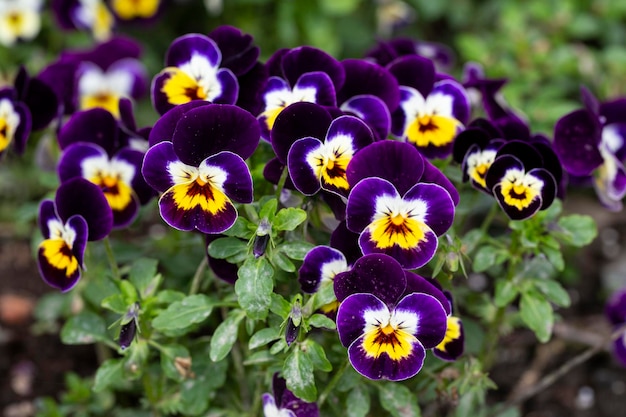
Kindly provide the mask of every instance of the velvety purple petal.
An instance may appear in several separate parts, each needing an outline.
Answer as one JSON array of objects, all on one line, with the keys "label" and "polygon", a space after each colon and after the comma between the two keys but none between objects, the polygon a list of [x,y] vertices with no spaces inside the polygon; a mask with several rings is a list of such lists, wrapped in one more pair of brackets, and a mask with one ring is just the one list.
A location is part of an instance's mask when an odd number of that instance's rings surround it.
[{"label": "velvety purple petal", "polygon": [[383,301],[372,294],[366,293],[355,293],[342,300],[337,313],[337,317],[336,321],[338,334],[341,342],[346,348],[363,334],[365,328],[366,322],[364,317],[364,313],[369,310],[376,311],[388,311],[388,308]]},{"label": "velvety purple petal", "polygon": [[44,200],[40,203],[38,215],[38,224],[43,237],[46,239],[50,237],[50,231],[49,227],[48,222],[52,220],[58,219],[55,206],[54,201],[48,199]]},{"label": "velvety purple petal", "polygon": [[256,115],[260,113],[263,109],[263,100],[261,94],[267,82],[268,76],[268,71],[265,65],[257,62],[250,71],[243,75],[238,76],[239,92],[236,105],[250,112],[251,114]]},{"label": "velvety purple petal", "polygon": [[406,296],[400,301],[395,308],[396,312],[405,311],[412,313],[418,316],[417,329],[415,335],[427,350],[439,344],[444,338],[447,326],[447,314],[439,300],[430,295],[422,293],[413,293]]},{"label": "velvety purple petal", "polygon": [[289,170],[289,174],[296,189],[306,195],[312,195],[318,192],[321,187],[320,179],[315,172],[315,167],[311,166],[307,158],[310,153],[315,151],[319,152],[321,147],[323,146],[320,140],[312,137],[307,137],[297,140],[291,147],[287,159],[287,166]]},{"label": "velvety purple petal", "polygon": [[237,79],[230,69],[223,68],[217,71],[217,78],[222,88],[222,93],[212,101],[215,103],[220,104],[236,104],[239,92],[239,87]]},{"label": "velvety purple petal", "polygon": [[[319,417],[319,411],[317,403],[313,402],[309,403],[302,400],[298,398],[290,391],[287,389],[282,397],[281,404],[282,408],[289,413],[293,413],[293,417]],[[286,416],[290,417],[291,415]]]},{"label": "velvety purple petal", "polygon": [[421,370],[425,357],[425,348],[416,340],[411,343],[411,353],[406,357],[400,360],[393,360],[385,353],[381,354],[378,358],[373,358],[367,353],[363,347],[363,342],[364,336],[362,336],[350,345],[348,351],[349,359],[354,369],[362,375],[372,380],[387,379],[393,381],[400,381],[405,380],[414,376]]},{"label": "velvety purple petal", "polygon": [[604,117],[604,125],[607,125],[615,123],[622,123],[626,122],[626,98],[620,98],[610,101],[601,103],[599,108],[599,112],[600,116]]},{"label": "velvety purple petal", "polygon": [[289,81],[290,85],[294,86],[301,75],[311,72],[324,72],[329,76],[337,90],[344,84],[345,74],[341,64],[334,58],[322,50],[308,46],[303,46],[294,48],[285,53],[282,57],[281,63],[284,76]]},{"label": "velvety purple petal", "polygon": [[213,67],[218,67],[221,61],[221,53],[215,42],[205,35],[197,34],[192,33],[176,38],[171,44],[166,54],[166,66],[173,66],[177,67],[189,61],[195,53],[206,58]]},{"label": "velvety purple petal", "polygon": [[138,213],[140,204],[137,195],[131,195],[131,199],[125,207],[121,209],[116,209],[112,210],[113,214],[113,229],[121,229],[125,228],[133,222],[136,217]]},{"label": "velvety purple petal", "polygon": [[425,230],[423,230],[424,236],[419,242],[417,246],[410,248],[403,248],[396,244],[389,247],[379,247],[372,237],[369,229],[365,229],[361,234],[359,240],[359,244],[364,255],[378,253],[387,255],[397,260],[404,269],[412,269],[419,268],[425,265],[432,259],[436,252],[438,245],[437,235],[428,228]]},{"label": "velvety purple petal", "polygon": [[359,293],[366,293],[374,295],[386,305],[393,306],[404,292],[406,287],[406,279],[404,271],[399,263],[389,256],[382,254],[370,254],[362,257],[356,261],[351,270],[336,275],[334,281],[334,289],[337,300],[341,302],[351,295]]},{"label": "velvety purple petal", "polygon": [[324,106],[336,106],[336,97],[335,88],[330,77],[325,72],[312,72],[310,73],[306,73],[299,77],[298,80],[293,89],[294,91],[306,89],[313,89],[316,91],[315,98],[315,103]]},{"label": "velvety purple petal", "polygon": [[399,85],[412,87],[421,93],[425,98],[431,92],[435,79],[435,68],[433,62],[429,59],[415,55],[408,55],[396,59],[386,66],[389,71],[397,80]]},{"label": "velvety purple petal", "polygon": [[271,140],[272,146],[277,157],[282,163],[286,164],[289,150],[294,142],[304,137],[324,138],[332,119],[326,110],[321,106],[313,103],[303,102],[299,102],[290,105],[281,112],[276,119],[271,134]]},{"label": "velvety purple petal", "polygon": [[462,85],[453,80],[444,80],[436,83],[430,95],[436,95],[440,94],[444,96],[452,98],[452,115],[464,125],[468,122],[470,114],[470,104],[468,95]]},{"label": "velvety purple petal", "polygon": [[239,29],[235,27],[227,25],[222,25],[211,31],[208,35],[216,44],[221,52],[222,56],[221,66],[230,69],[236,76],[240,76],[250,71],[257,62],[260,52],[259,47],[254,45],[253,37],[249,34],[244,33]]},{"label": "velvety purple petal", "polygon": [[81,62],[73,62],[60,60],[53,63],[42,70],[38,77],[41,81],[53,90],[61,107],[60,113],[65,114],[70,114],[74,112],[76,106],[74,92],[77,86],[77,81],[75,75]]},{"label": "velvety purple petal", "polygon": [[202,167],[207,165],[210,166],[218,167],[227,173],[225,181],[222,185],[224,193],[233,200],[239,203],[251,203],[253,200],[253,189],[252,178],[248,167],[243,159],[235,153],[224,151],[208,158],[199,166],[202,172]]},{"label": "velvety purple petal", "polygon": [[167,141],[171,142],[178,122],[186,112],[197,107],[211,105],[211,103],[203,100],[195,100],[188,103],[176,106],[165,113],[156,121],[149,135],[148,141],[150,146],[152,146],[160,142]]},{"label": "velvety purple petal", "polygon": [[[167,80],[172,76],[172,72],[162,72],[155,75],[152,80],[150,88],[150,95],[153,108],[161,115],[163,115],[169,111],[179,106],[170,103],[167,95],[163,92],[163,88]],[[190,102],[196,102],[209,103],[208,101],[202,100],[193,100]]]},{"label": "velvety purple petal", "polygon": [[81,177],[77,177],[66,181],[61,184],[57,190],[55,201],[56,207],[60,218],[64,221],[77,214],[83,217],[87,222],[89,234],[87,240],[92,241],[100,240],[105,237],[110,233],[113,223],[113,213],[100,187]]},{"label": "velvety purple petal", "polygon": [[100,158],[108,160],[109,158],[104,149],[97,145],[85,142],[79,143],[81,142],[72,144],[65,149],[60,158],[57,169],[60,180],[64,182],[72,178],[84,176],[83,169],[83,164],[86,159],[95,158]]},{"label": "velvety purple petal", "polygon": [[124,58],[139,58],[141,54],[141,45],[135,40],[131,38],[121,37],[116,37],[98,44],[94,47],[82,50],[74,50],[64,51],[61,56],[62,59],[74,62],[80,62],[87,61],[92,62],[101,68],[106,71],[112,65],[117,61]]},{"label": "velvety purple petal", "polygon": [[345,136],[350,138],[354,150],[358,151],[373,143],[373,138],[371,130],[364,121],[356,117],[348,115],[337,117],[330,125],[326,138],[326,144],[337,137]]},{"label": "velvety purple petal", "polygon": [[339,224],[332,233],[330,239],[330,246],[341,251],[346,258],[349,265],[354,264],[362,255],[360,247],[358,244],[359,234],[351,231],[347,229],[345,220],[339,223]]},{"label": "velvety purple petal", "polygon": [[588,111],[597,116],[600,112],[600,103],[597,99],[586,86],[581,86],[581,97],[583,104]]},{"label": "velvety purple petal", "polygon": [[376,213],[376,199],[381,196],[400,197],[394,186],[389,181],[379,178],[367,178],[354,185],[349,196],[346,211],[346,224],[349,230],[359,233],[371,223]]},{"label": "velvety purple petal", "polygon": [[372,144],[365,147],[354,156],[349,164],[346,172],[349,184],[353,188],[361,180],[368,177],[379,177],[387,180],[395,186],[400,194],[403,194],[418,182],[424,173],[424,159],[416,148],[407,143],[388,140],[384,140]]},{"label": "velvety purple petal", "polygon": [[[335,273],[347,271],[347,264],[345,256],[339,250],[326,246],[317,246],[307,253],[298,272],[298,280],[302,290],[306,293],[312,293],[316,292],[323,278],[330,279],[334,279]],[[326,277],[325,272],[328,272],[330,275]]]},{"label": "velvety purple petal", "polygon": [[144,205],[153,197],[156,195],[156,191],[148,184],[141,173],[144,158],[145,154],[142,152],[128,147],[119,151],[115,156],[115,159],[122,160],[135,167],[135,175],[130,185],[131,185],[139,200],[140,204]]},{"label": "velvety purple petal", "polygon": [[42,81],[37,78],[30,78],[25,69],[21,67],[15,81],[15,85],[19,92],[20,101],[24,102],[29,108],[32,118],[32,130],[36,131],[45,128],[54,119],[59,116],[60,108],[58,97],[52,88]]},{"label": "velvety purple petal", "polygon": [[552,203],[556,197],[557,185],[553,175],[548,171],[542,168],[536,168],[531,170],[526,174],[540,179],[543,183],[543,186],[541,190],[542,204],[540,210],[548,208]]},{"label": "velvety purple petal", "polygon": [[387,107],[381,99],[373,95],[361,95],[350,98],[341,105],[341,110],[346,113],[354,115],[364,121],[371,129],[375,136],[375,140],[381,140],[386,139],[390,132],[391,126],[391,116]]},{"label": "velvety purple petal", "polygon": [[626,288],[622,288],[611,295],[611,297],[607,300],[604,311],[606,316],[612,324],[616,326],[626,323]]},{"label": "velvety purple petal", "polygon": [[424,217],[424,222],[439,236],[446,232],[452,224],[454,219],[454,204],[448,192],[442,187],[436,184],[424,183],[418,183],[407,192],[403,198],[406,201],[417,201],[424,202],[427,208]]},{"label": "velvety purple petal", "polygon": [[404,294],[407,295],[413,293],[424,293],[432,296],[438,300],[442,305],[447,315],[451,314],[452,310],[451,305],[451,301],[447,298],[445,293],[441,289],[437,281],[433,279],[430,280],[410,271],[405,271],[405,275],[407,283],[407,286]]},{"label": "velvety purple petal", "polygon": [[613,342],[613,352],[616,358],[621,364],[622,366],[626,367],[626,331],[624,334]]},{"label": "velvety purple petal", "polygon": [[151,186],[155,190],[161,192],[165,191],[175,184],[175,183],[169,171],[168,166],[172,163],[179,162],[178,158],[174,152],[171,142],[161,142],[149,149],[145,154],[141,172],[147,184]]},{"label": "velvety purple petal", "polygon": [[342,89],[338,91],[337,96],[338,103],[342,103],[348,99],[358,95],[369,94],[377,96],[386,104],[391,113],[398,107],[400,96],[398,82],[388,70],[373,63],[364,60],[352,59],[348,59],[341,62],[346,74],[346,81]]},{"label": "velvety purple petal", "polygon": [[602,164],[603,159],[598,148],[601,138],[601,127],[597,118],[592,114],[585,110],[578,110],[568,114],[557,121],[554,131],[554,149],[562,162],[566,170],[571,174],[579,176],[589,175],[596,168]]},{"label": "velvety purple petal", "polygon": [[246,111],[232,105],[215,105],[197,107],[184,113],[177,125],[173,135],[172,141],[175,152],[182,162],[192,166],[197,166],[208,157],[222,151],[230,151],[246,159],[252,155],[260,140],[260,130],[256,118]]},{"label": "velvety purple petal", "polygon": [[444,188],[448,193],[452,199],[455,206],[457,206],[460,200],[460,196],[458,191],[454,185],[440,170],[427,160],[424,160],[424,171],[419,181],[426,183],[431,183],[436,184]]},{"label": "velvety purple petal", "polygon": [[31,133],[32,127],[32,119],[30,111],[25,103],[15,102],[14,107],[15,112],[19,114],[20,120],[15,132],[13,140],[13,147],[17,154],[23,154],[26,149],[26,144]]},{"label": "velvety purple petal", "polygon": [[58,136],[58,141],[62,151],[72,144],[78,142],[87,142],[95,144],[105,150],[108,155],[112,155],[118,145],[118,130],[117,123],[113,115],[108,111],[101,108],[95,108],[87,110],[81,111],[74,113],[62,127]]}]

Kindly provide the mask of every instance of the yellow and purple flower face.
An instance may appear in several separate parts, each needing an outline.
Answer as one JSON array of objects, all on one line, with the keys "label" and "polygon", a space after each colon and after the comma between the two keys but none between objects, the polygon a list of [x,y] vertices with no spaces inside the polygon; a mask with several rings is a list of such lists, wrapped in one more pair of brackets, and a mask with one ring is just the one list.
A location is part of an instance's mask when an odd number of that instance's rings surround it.
[{"label": "yellow and purple flower face", "polygon": [[41,10],[42,0],[17,0],[15,1],[4,1],[0,2],[0,44],[10,47],[14,45],[19,39],[26,40],[30,40],[36,37],[40,30],[41,24]]},{"label": "yellow and purple flower face", "polygon": [[41,203],[39,213],[39,224],[44,240],[39,246],[38,253],[38,263],[40,274],[46,283],[63,291],[69,291],[79,280],[87,241],[103,239],[110,232],[112,224],[112,213],[98,187],[81,178],[76,178],[62,184],[57,191],[55,201],[45,200]]},{"label": "yellow and purple flower face", "polygon": [[348,348],[349,359],[355,370],[370,379],[404,380],[412,377],[418,373],[422,367],[426,350],[438,346],[444,339],[447,327],[447,315],[446,310],[438,298],[426,292],[416,291],[408,286],[405,272],[397,262],[385,255],[374,254],[365,256],[358,260],[352,270],[338,275],[335,280],[335,292],[340,304],[337,316],[337,328],[341,343]]},{"label": "yellow and purple flower face", "polygon": [[[163,137],[173,129],[172,140],[157,142],[146,153],[142,169],[145,180],[156,190],[163,193],[159,201],[160,213],[165,222],[176,229],[190,231],[196,229],[204,233],[212,234],[221,233],[233,225],[237,217],[237,211],[233,203],[251,203],[253,198],[252,178],[244,159],[250,156],[256,147],[260,137],[258,123],[252,115],[236,106],[226,105],[207,105],[198,107],[188,106],[190,110],[183,113],[179,121],[173,125],[168,122],[170,112],[163,117],[164,122],[155,124],[155,136]],[[171,109],[172,115],[179,116],[182,111]]]},{"label": "yellow and purple flower face", "polygon": [[166,66],[153,80],[152,87],[152,99],[155,109],[161,114],[175,106],[187,103],[196,100],[201,100],[214,103],[233,104],[237,101],[239,87],[237,79],[230,69],[220,67],[222,57],[219,49],[213,40],[204,35],[196,34],[188,34],[174,40],[167,51]]},{"label": "yellow and purple flower face", "polygon": [[104,1],[100,0],[55,0],[52,5],[54,11],[58,22],[64,29],[73,29],[88,30],[96,40],[101,41],[110,39],[115,22],[115,18]]},{"label": "yellow and purple flower face", "polygon": [[403,122],[402,131],[393,132],[399,137],[415,146],[428,158],[440,158],[447,157],[451,152],[454,139],[458,133],[462,131],[465,123],[469,117],[469,100],[462,86],[453,80],[445,80],[435,83],[429,94],[425,97],[417,90],[411,87],[400,86],[400,106]]},{"label": "yellow and purple flower face", "polygon": [[6,97],[0,97],[0,154],[4,153],[9,146],[13,144],[22,118],[15,107],[13,101]]},{"label": "yellow and purple flower face", "polygon": [[305,195],[311,195],[316,193],[322,188],[344,197],[348,196],[350,187],[346,175],[347,166],[356,152],[373,142],[372,132],[364,122],[353,116],[341,116],[333,121],[330,126],[323,142],[313,137],[305,137],[294,142],[289,151],[287,159],[287,165],[290,175],[295,187]]}]

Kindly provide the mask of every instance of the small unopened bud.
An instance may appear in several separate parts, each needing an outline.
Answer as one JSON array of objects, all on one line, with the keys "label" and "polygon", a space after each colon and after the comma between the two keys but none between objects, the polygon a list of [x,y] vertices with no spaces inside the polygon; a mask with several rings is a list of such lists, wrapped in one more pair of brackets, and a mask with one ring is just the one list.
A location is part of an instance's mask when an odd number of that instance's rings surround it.
[{"label": "small unopened bud", "polygon": [[450,272],[454,272],[458,271],[459,265],[459,255],[455,252],[449,252],[446,256],[446,265],[448,269]]},{"label": "small unopened bud", "polygon": [[299,297],[294,303],[291,309],[287,322],[285,330],[285,340],[288,346],[289,346],[297,339],[299,331],[299,327],[302,321],[302,309]]},{"label": "small unopened bud", "polygon": [[253,255],[257,258],[263,255],[265,252],[270,239],[271,224],[265,217],[259,222],[253,244]]},{"label": "small unopened bud", "polygon": [[121,325],[118,342],[122,350],[129,347],[134,339],[137,331],[137,321],[139,309],[139,304],[135,302],[127,312],[122,320]]}]

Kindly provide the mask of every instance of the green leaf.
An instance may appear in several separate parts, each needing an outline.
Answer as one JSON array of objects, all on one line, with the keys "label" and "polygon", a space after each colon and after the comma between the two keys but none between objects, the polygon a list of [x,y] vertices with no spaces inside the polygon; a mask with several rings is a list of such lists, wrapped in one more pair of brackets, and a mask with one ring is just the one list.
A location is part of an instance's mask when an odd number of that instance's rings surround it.
[{"label": "green leaf", "polygon": [[167,345],[169,346],[164,346],[160,349],[161,363],[161,367],[165,375],[170,378],[177,381],[181,381],[187,378],[187,374],[188,370],[183,367],[180,364],[186,361],[190,361],[191,359],[189,352],[186,347],[179,345]]},{"label": "green leaf", "polygon": [[267,218],[270,222],[274,219],[278,205],[277,199],[273,198],[264,203],[259,212],[259,219]]},{"label": "green leaf", "polygon": [[214,301],[205,295],[201,294],[195,294],[173,303],[166,309],[159,313],[154,319],[152,323],[153,327],[159,331],[167,331],[187,328],[193,324],[201,322],[207,318],[212,312]]},{"label": "green leaf", "polygon": [[562,254],[560,248],[556,249],[545,245],[541,245],[540,250],[547,258],[557,271],[563,271],[565,267],[564,259]]},{"label": "green leaf", "polygon": [[268,261],[265,257],[247,259],[238,271],[238,279],[235,284],[235,289],[240,305],[251,319],[255,319],[262,320],[266,318],[271,302],[271,295],[273,291],[273,280],[274,270]]},{"label": "green leaf", "polygon": [[417,417],[421,416],[421,412],[416,400],[417,399],[416,395],[405,386],[394,383],[379,384],[379,397],[382,407],[390,413],[394,417]]},{"label": "green leaf", "polygon": [[328,317],[322,314],[313,314],[308,320],[308,325],[313,327],[320,328],[325,328],[331,330],[333,330],[337,327],[334,321]]},{"label": "green leaf", "polygon": [[517,286],[510,281],[500,280],[496,282],[495,289],[494,302],[497,307],[504,307],[510,304],[515,298],[518,294],[519,290]]},{"label": "green leaf", "polygon": [[72,317],[66,322],[61,331],[61,339],[64,344],[72,345],[81,344],[91,344],[100,341],[104,341],[109,339],[107,334],[106,325],[103,319],[96,314],[89,311],[84,311]]},{"label": "green leaf", "polygon": [[546,296],[548,300],[552,302],[561,307],[570,307],[571,301],[569,295],[567,292],[559,282],[551,280],[535,280],[534,283],[538,290]]},{"label": "green leaf", "polygon": [[121,385],[125,382],[124,373],[124,363],[122,359],[109,359],[101,364],[96,373],[93,388],[94,392],[100,392],[108,388]]},{"label": "green leaf", "polygon": [[278,251],[274,251],[271,258],[272,260],[272,264],[278,268],[284,271],[289,272],[295,272],[296,268],[294,264],[290,261],[288,257]]},{"label": "green leaf", "polygon": [[197,360],[195,355],[192,365],[194,376],[181,385],[180,395],[179,412],[183,415],[197,416],[203,414],[209,406],[209,400],[213,397],[206,394],[213,392],[224,385],[225,380],[228,367],[228,361],[211,362],[205,355],[199,355]]},{"label": "green leaf", "polygon": [[597,227],[595,221],[590,216],[584,215],[577,215],[575,214],[561,217],[558,222],[560,229],[558,235],[565,243],[577,247],[582,247],[588,245],[597,235]]},{"label": "green leaf", "polygon": [[119,314],[125,314],[127,311],[129,306],[126,302],[123,295],[118,293],[119,294],[114,294],[109,296],[102,300],[101,305],[102,307],[112,311]]},{"label": "green leaf", "polygon": [[155,280],[157,273],[158,260],[146,258],[139,258],[132,263],[128,278],[140,294],[144,297],[154,292],[160,283],[160,278],[155,283]]},{"label": "green leaf", "polygon": [[307,339],[303,344],[302,349],[309,357],[315,369],[325,372],[329,372],[333,369],[332,365],[328,360],[326,356],[325,352],[321,345],[311,339]]},{"label": "green leaf", "polygon": [[248,344],[249,349],[255,349],[259,347],[264,346],[271,342],[280,338],[280,329],[275,326],[273,327],[265,328],[260,330],[251,337]]},{"label": "green leaf", "polygon": [[282,252],[290,258],[296,260],[303,260],[307,253],[316,246],[308,242],[298,241],[291,241],[279,245],[277,249]]},{"label": "green leaf", "polygon": [[229,313],[227,317],[216,329],[210,341],[210,357],[212,361],[217,362],[226,357],[232,348],[237,339],[238,333],[238,329],[240,322],[247,316],[243,310],[234,310]]},{"label": "green leaf", "polygon": [[277,213],[275,218],[273,222],[273,228],[277,230],[291,231],[295,229],[299,225],[306,220],[307,216],[306,212],[304,210],[296,208],[284,208]]},{"label": "green leaf", "polygon": [[493,266],[500,264],[506,260],[502,256],[497,256],[502,254],[500,250],[492,246],[482,246],[476,253],[473,259],[473,270],[476,272],[483,272],[492,267]]},{"label": "green leaf", "polygon": [[321,284],[318,290],[314,295],[315,299],[314,302],[313,309],[316,310],[326,305],[327,305],[336,300],[336,299],[332,282],[329,282]]},{"label": "green leaf", "polygon": [[346,399],[345,408],[347,417],[366,417],[370,409],[371,405],[370,393],[365,385],[358,385],[351,390]]},{"label": "green leaf", "polygon": [[226,236],[248,240],[253,236],[256,225],[245,218],[239,215],[233,226],[227,230],[222,233]]},{"label": "green leaf", "polygon": [[539,340],[543,343],[547,342],[550,338],[554,322],[554,319],[552,307],[542,294],[534,290],[531,290],[522,294],[520,305],[520,315],[523,321],[536,335]]},{"label": "green leaf", "polygon": [[285,360],[282,370],[282,374],[286,381],[287,388],[295,394],[299,398],[307,402],[315,402],[317,398],[317,391],[314,380],[314,366],[310,356],[306,354],[300,349],[297,348],[292,350]]},{"label": "green leaf", "polygon": [[209,255],[215,258],[219,259],[223,259],[231,257],[238,254],[248,251],[247,242],[237,238],[231,237],[225,237],[223,238],[219,238],[210,243],[208,247],[208,251]]}]

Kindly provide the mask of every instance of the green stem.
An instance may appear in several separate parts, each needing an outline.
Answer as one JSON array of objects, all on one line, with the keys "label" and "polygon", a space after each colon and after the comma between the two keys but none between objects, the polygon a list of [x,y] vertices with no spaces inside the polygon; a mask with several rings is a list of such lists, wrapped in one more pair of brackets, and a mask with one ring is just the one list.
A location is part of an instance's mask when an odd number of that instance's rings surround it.
[{"label": "green stem", "polygon": [[278,203],[280,205],[282,191],[286,182],[286,180],[288,176],[288,170],[284,167],[277,185],[276,193],[275,196]]},{"label": "green stem", "polygon": [[321,408],[330,393],[335,387],[345,372],[349,365],[349,361],[347,358],[326,386],[324,390],[319,397],[318,404],[319,408]]},{"label": "green stem", "polygon": [[110,241],[108,236],[103,239],[106,254],[113,276],[113,278],[117,280],[121,280],[121,276],[119,268],[114,255]]},{"label": "green stem", "polygon": [[208,265],[208,261],[206,256],[203,256],[202,260],[198,266],[193,277],[189,292],[189,296],[197,293],[199,289],[201,282],[205,272]]},{"label": "green stem", "polygon": [[483,221],[480,227],[483,236],[487,235],[488,230],[495,217],[499,211],[499,205],[495,203],[493,203],[489,211],[483,220]]}]

